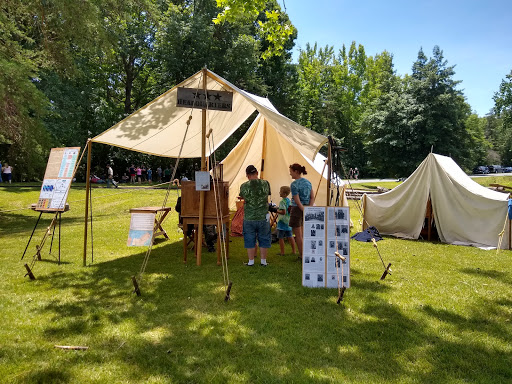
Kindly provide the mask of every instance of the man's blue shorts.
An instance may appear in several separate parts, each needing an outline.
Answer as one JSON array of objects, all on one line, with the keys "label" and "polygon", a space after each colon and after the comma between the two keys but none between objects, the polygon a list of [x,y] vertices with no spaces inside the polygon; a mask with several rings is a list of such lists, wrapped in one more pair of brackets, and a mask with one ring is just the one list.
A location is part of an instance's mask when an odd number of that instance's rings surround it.
[{"label": "man's blue shorts", "polygon": [[278,229],[277,232],[277,238],[280,239],[293,237],[292,231],[290,230],[284,230]]},{"label": "man's blue shorts", "polygon": [[243,228],[244,246],[246,249],[255,248],[256,244],[256,238],[258,241],[258,243],[261,248],[271,248],[271,230],[269,222],[265,220],[243,220]]}]

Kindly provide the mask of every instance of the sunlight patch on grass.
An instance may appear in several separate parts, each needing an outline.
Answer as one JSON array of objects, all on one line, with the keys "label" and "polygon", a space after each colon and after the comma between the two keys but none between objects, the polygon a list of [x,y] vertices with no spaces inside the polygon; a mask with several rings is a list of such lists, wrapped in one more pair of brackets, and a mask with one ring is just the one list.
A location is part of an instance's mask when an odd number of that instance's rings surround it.
[{"label": "sunlight patch on grass", "polygon": [[213,336],[218,337],[229,343],[231,343],[248,338],[254,335],[254,331],[247,327],[240,324],[238,312],[230,311],[215,315],[202,312],[197,310],[188,309],[184,312],[193,319],[189,326],[189,330],[197,332],[202,336]]},{"label": "sunlight patch on grass", "polygon": [[154,344],[158,344],[163,340],[161,339],[167,338],[171,336],[171,332],[166,328],[162,327],[164,326],[160,326],[151,329],[141,334],[140,336],[144,339]]},{"label": "sunlight patch on grass", "polygon": [[274,282],[272,283],[266,283],[262,285],[265,287],[271,290],[276,293],[280,293],[283,294],[287,291],[284,289],[283,290],[282,284],[278,282]]}]

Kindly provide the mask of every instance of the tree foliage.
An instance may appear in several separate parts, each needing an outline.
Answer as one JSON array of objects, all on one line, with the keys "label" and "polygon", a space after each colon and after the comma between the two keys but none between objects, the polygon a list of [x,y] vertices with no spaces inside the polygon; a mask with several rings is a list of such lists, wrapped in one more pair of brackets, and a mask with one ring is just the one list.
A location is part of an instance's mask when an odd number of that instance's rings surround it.
[{"label": "tree foliage", "polygon": [[512,70],[501,83],[498,92],[495,93],[494,98],[495,105],[494,110],[497,116],[501,119],[501,123],[499,127],[496,131],[498,133],[494,143],[502,158],[502,161],[508,164],[512,164]]},{"label": "tree foliage", "polygon": [[461,166],[469,167],[478,155],[471,153],[471,147],[483,138],[477,135],[479,131],[470,132],[466,127],[466,122],[470,114],[470,108],[465,101],[461,91],[456,88],[460,82],[452,79],[455,74],[454,66],[448,66],[441,50],[436,46],[433,50],[433,56],[428,59],[421,49],[413,65],[411,76],[407,76],[399,82],[393,81],[388,84],[389,91],[380,94],[375,100],[365,117],[364,128],[368,140],[367,144],[372,167],[384,175],[405,176],[412,172],[431,150],[454,158]]},{"label": "tree foliage", "polygon": [[[50,146],[83,146],[88,138],[99,134],[205,66],[247,91],[268,97],[283,114],[318,132],[335,137],[347,150],[342,155],[346,166],[358,167],[363,174],[407,176],[433,147],[435,152],[450,155],[467,169],[485,160],[488,150],[494,149],[505,159],[511,160],[511,72],[495,96],[495,114],[482,118],[472,115],[456,80],[454,66],[448,66],[441,50],[436,46],[430,59],[420,50],[410,76],[401,77],[395,73],[392,54],[386,51],[369,56],[362,45],[353,42],[337,51],[333,48],[307,44],[305,49],[300,51],[298,63],[292,65],[291,56],[297,31],[277,1],[204,0],[85,0],[76,2],[64,0],[5,0],[0,7],[0,158],[14,165],[16,178],[41,178]],[[93,156],[99,171],[108,162],[114,162],[116,171],[120,172],[133,162],[169,166],[171,162],[106,146],[95,146]],[[223,158],[246,132],[242,127],[217,152],[217,159]],[[190,171],[194,170],[195,162],[186,160],[183,165]]]}]

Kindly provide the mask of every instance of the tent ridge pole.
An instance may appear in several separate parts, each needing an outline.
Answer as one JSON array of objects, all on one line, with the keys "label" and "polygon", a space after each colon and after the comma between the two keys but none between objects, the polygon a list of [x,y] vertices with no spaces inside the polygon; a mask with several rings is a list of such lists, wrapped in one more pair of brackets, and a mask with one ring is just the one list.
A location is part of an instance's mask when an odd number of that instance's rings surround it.
[{"label": "tent ridge pole", "polygon": [[[205,195],[205,191],[200,191],[199,210],[198,239],[196,245],[196,261],[197,265],[201,265],[202,242],[203,230],[204,217]],[[201,171],[206,171],[206,130],[207,110],[202,108],[202,123],[201,146]],[[206,67],[203,70],[202,84],[205,94],[207,90],[207,81],[208,71]]]}]

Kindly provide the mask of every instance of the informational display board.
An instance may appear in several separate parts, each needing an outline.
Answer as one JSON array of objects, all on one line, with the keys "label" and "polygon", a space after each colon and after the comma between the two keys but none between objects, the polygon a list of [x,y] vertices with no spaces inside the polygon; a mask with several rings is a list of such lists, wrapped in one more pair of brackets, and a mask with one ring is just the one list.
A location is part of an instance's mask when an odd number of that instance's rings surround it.
[{"label": "informational display board", "polygon": [[132,212],[131,217],[129,234],[127,244],[129,246],[150,246],[152,241],[154,228],[155,224],[155,213],[138,213]]},{"label": "informational display board", "polygon": [[45,174],[38,201],[35,211],[64,211],[68,194],[79,153],[81,147],[68,147],[66,148],[53,148],[50,153]]},{"label": "informational display board", "polygon": [[[348,207],[304,207],[303,246],[303,262],[302,285],[309,287],[325,287],[329,288],[350,287],[350,216]],[[346,260],[336,257],[336,252]]]},{"label": "informational display board", "polygon": [[196,191],[208,191],[211,189],[210,180],[210,173],[206,171],[195,171],[196,187]]}]

